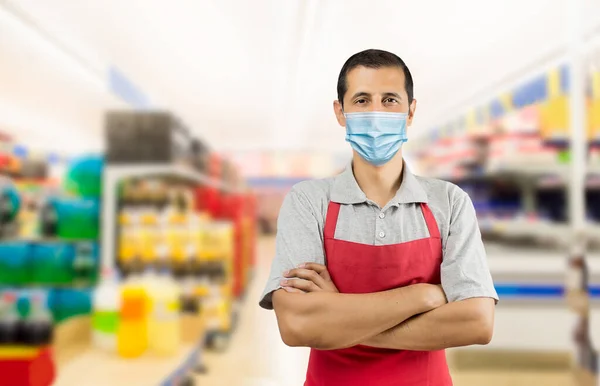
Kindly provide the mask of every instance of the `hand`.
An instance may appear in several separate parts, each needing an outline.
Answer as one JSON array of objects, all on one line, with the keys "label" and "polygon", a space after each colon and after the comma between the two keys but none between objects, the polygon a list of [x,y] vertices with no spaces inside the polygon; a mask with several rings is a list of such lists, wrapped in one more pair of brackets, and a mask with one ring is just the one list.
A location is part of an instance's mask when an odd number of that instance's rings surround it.
[{"label": "hand", "polygon": [[332,292],[337,293],[339,292],[332,280],[326,266],[321,264],[313,263],[306,263],[301,265],[297,268],[286,272],[284,274],[285,279],[281,281],[281,285],[286,292],[298,293],[321,292]]}]

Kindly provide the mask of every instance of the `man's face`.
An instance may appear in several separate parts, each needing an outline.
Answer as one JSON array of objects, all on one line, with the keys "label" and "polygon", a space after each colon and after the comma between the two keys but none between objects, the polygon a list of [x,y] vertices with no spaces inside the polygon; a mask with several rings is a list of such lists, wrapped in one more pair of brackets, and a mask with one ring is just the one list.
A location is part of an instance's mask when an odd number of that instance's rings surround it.
[{"label": "man's face", "polygon": [[334,110],[339,124],[345,127],[345,120],[344,113],[372,111],[395,112],[409,113],[407,121],[407,125],[411,125],[416,105],[416,99],[409,105],[408,97],[405,87],[405,77],[402,69],[395,67],[370,68],[359,66],[350,71],[347,76],[347,90],[344,96],[343,106],[336,100],[334,103]]}]

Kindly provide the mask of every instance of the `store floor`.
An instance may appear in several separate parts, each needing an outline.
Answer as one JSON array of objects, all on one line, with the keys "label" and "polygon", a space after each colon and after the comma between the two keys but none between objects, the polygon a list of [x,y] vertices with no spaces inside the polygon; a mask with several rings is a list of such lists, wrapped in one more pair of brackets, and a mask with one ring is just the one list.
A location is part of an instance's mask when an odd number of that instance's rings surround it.
[{"label": "store floor", "polygon": [[[274,239],[264,238],[259,241],[259,254],[255,276],[241,310],[241,317],[238,328],[233,336],[228,349],[225,353],[204,353],[204,361],[208,369],[208,373],[198,377],[198,384],[202,386],[301,386],[303,382],[308,360],[308,349],[290,348],[284,345],[280,339],[274,314],[259,308],[258,301],[269,271],[272,257],[274,253]],[[453,369],[454,386],[529,386],[534,384],[548,386],[576,386],[570,374],[558,371],[489,371],[479,370],[460,371]]]}]

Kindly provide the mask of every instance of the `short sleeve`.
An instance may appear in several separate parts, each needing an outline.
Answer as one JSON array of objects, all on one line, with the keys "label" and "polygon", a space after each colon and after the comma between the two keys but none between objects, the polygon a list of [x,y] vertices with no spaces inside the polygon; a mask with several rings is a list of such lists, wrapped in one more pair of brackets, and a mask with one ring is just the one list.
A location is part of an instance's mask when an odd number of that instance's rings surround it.
[{"label": "short sleeve", "polygon": [[486,254],[477,220],[475,209],[469,196],[460,189],[452,205],[449,232],[445,247],[441,269],[441,277],[442,285],[447,297],[450,302],[463,300],[476,297],[486,297],[493,298],[497,302],[498,298],[488,266]]},{"label": "short sleeve", "polygon": [[295,268],[302,263],[313,262],[324,264],[325,260],[324,256],[322,223],[316,216],[306,195],[294,188],[285,198],[278,217],[276,241],[276,251],[271,265],[270,274],[259,303],[265,309],[273,309],[272,298],[272,293],[280,288],[280,282],[283,277],[283,272]]}]

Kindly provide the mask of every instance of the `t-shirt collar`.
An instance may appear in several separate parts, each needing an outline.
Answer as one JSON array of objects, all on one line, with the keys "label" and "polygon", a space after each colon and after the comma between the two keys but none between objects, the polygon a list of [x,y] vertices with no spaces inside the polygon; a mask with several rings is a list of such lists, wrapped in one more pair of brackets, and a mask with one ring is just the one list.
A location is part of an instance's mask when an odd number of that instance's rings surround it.
[{"label": "t-shirt collar", "polygon": [[[342,173],[335,177],[331,193],[331,201],[343,204],[357,204],[366,202],[368,200],[365,194],[360,188],[353,174],[352,164],[350,163]],[[391,202],[392,205],[396,205],[414,203],[428,203],[427,194],[416,177],[415,177],[404,162],[403,173],[403,178],[400,187]]]}]

